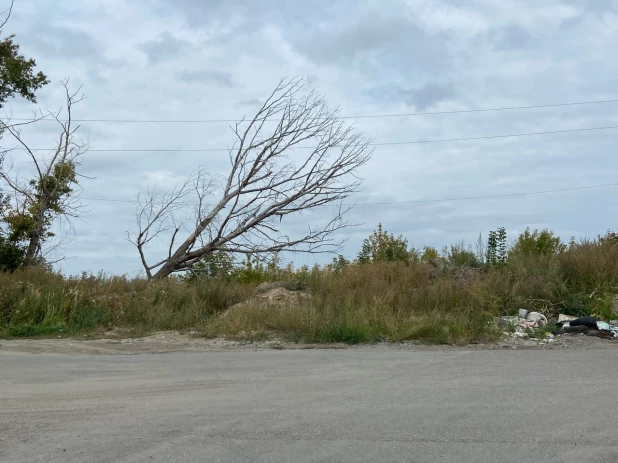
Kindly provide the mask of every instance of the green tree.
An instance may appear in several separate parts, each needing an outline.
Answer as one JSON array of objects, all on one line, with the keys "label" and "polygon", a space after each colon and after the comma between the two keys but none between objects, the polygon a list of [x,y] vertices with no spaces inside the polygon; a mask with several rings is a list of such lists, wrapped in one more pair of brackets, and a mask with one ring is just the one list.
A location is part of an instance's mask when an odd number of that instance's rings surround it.
[{"label": "green tree", "polygon": [[507,258],[507,235],[504,227],[501,227],[496,230],[489,232],[486,254],[487,264],[491,266],[500,265],[505,265]]},{"label": "green tree", "polygon": [[452,264],[458,266],[466,266],[475,267],[479,266],[479,262],[476,255],[472,250],[471,246],[465,247],[463,240],[451,246],[447,256],[448,261]]},{"label": "green tree", "polygon": [[333,258],[332,262],[330,265],[330,269],[335,272],[340,272],[344,270],[350,263],[343,255],[339,254],[337,257]]},{"label": "green tree", "polygon": [[424,263],[434,260],[439,259],[440,257],[439,252],[433,247],[429,246],[425,246],[424,248],[423,246],[423,253],[421,254],[420,261]]},{"label": "green tree", "polygon": [[[15,34],[0,39],[0,108],[4,107],[7,101],[17,96],[21,96],[31,102],[36,102],[36,98],[35,91],[49,83],[47,77],[41,72],[35,72],[36,63],[34,59],[24,57],[20,52],[20,47],[15,41]],[[12,2],[8,12],[7,16],[0,25],[0,35],[2,35],[4,27],[9,19],[13,4]]]},{"label": "green tree", "polygon": [[243,283],[259,283],[269,281],[275,281],[282,278],[284,271],[280,268],[281,260],[279,254],[275,252],[268,255],[253,254],[249,253],[245,255],[245,260],[239,265],[234,267],[231,275],[233,279]]},{"label": "green tree", "polygon": [[225,280],[230,279],[234,271],[235,257],[233,254],[222,251],[218,251],[205,256],[191,267],[186,275],[183,279],[186,281],[196,281],[202,279],[221,279]]},{"label": "green tree", "polygon": [[[618,234],[617,234],[611,230],[608,230],[604,236],[599,235],[598,240],[599,243],[603,245],[614,245],[618,244]],[[574,241],[574,238],[571,239]]]},{"label": "green tree", "polygon": [[385,230],[380,222],[377,229],[366,239],[363,242],[362,248],[358,255],[357,259],[359,263],[364,264],[379,262],[390,262],[397,261],[410,262],[411,256],[408,250],[408,241],[402,236],[396,237]]},{"label": "green tree", "polygon": [[559,237],[554,235],[552,231],[545,229],[540,231],[535,229],[532,233],[528,226],[525,231],[520,234],[516,242],[509,251],[509,258],[521,255],[526,256],[554,255],[567,250],[567,245],[563,243]]},{"label": "green tree", "polygon": [[[4,107],[7,101],[17,96],[21,96],[31,102],[36,103],[36,91],[48,83],[47,77],[41,72],[35,72],[35,59],[24,57],[20,52],[20,47],[15,41],[15,34],[0,38],[0,108]],[[12,207],[11,196],[0,190],[0,220],[5,223],[0,228],[0,271],[13,271],[18,268],[24,263],[27,249],[22,241],[13,239],[17,230],[11,230],[11,225],[6,222],[7,214],[14,216],[15,212]],[[9,8],[6,12],[6,17],[0,24],[0,37],[3,33],[3,29],[9,20],[13,5],[12,1]],[[4,155],[0,159],[0,171],[4,172]],[[0,127],[0,139],[5,132],[3,123]]]}]

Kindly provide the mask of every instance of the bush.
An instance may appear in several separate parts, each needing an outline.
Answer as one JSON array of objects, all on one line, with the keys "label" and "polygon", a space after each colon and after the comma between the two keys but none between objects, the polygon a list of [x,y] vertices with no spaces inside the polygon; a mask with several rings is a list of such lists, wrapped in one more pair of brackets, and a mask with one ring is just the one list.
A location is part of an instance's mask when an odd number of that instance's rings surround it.
[{"label": "bush", "polygon": [[408,262],[411,260],[411,255],[408,249],[408,243],[406,239],[401,236],[397,237],[383,229],[381,222],[377,229],[368,238],[364,240],[361,251],[358,255],[357,259],[359,263],[364,264],[383,262],[393,262],[397,261]]},{"label": "bush", "polygon": [[545,229],[541,231],[535,230],[531,233],[528,227],[524,232],[520,234],[516,242],[510,249],[508,254],[510,259],[520,256],[552,256],[565,251],[568,247],[561,241],[560,237],[554,236],[552,231]]}]

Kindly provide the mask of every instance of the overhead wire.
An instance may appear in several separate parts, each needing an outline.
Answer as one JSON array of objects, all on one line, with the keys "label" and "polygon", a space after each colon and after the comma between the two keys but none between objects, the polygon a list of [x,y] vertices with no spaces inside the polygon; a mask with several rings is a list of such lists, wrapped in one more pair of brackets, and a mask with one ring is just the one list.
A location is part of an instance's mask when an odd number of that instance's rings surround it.
[{"label": "overhead wire", "polygon": [[[491,199],[546,194],[585,190],[613,187],[618,186],[618,183],[612,183],[608,184],[594,185],[586,186],[527,192],[509,193],[489,195],[443,198],[394,201],[372,202],[343,203],[342,205],[349,206],[387,205],[447,202],[484,199]],[[86,197],[80,199],[91,201],[111,202],[132,203],[138,203],[138,200],[128,200],[108,198]],[[197,205],[197,203],[185,202],[178,202],[177,205]]]},{"label": "overhead wire", "polygon": [[[436,143],[450,142],[469,141],[519,137],[536,136],[558,134],[584,132],[617,129],[618,125],[582,128],[558,130],[508,134],[504,134],[470,137],[407,141],[395,142],[368,143],[369,146],[383,146],[406,145]],[[174,149],[167,148],[163,149],[157,148],[153,149],[147,148],[142,149],[129,148],[125,149],[88,149],[87,152],[187,152],[227,152],[232,148],[228,148]],[[49,151],[56,148],[36,148],[29,151]],[[307,146],[299,146],[292,149],[315,149],[315,147]],[[18,150],[24,150],[24,148],[15,148]]]},{"label": "overhead wire", "polygon": [[[617,103],[618,99],[608,99],[604,100],[599,100],[545,104],[514,106],[490,108],[483,108],[460,110],[454,110],[419,112],[394,113],[380,114],[371,114],[343,116],[338,116],[339,119],[353,119],[386,118],[437,115],[489,112],[549,108],[575,106],[602,104]],[[227,123],[240,121],[244,118],[232,119],[164,119],[160,120],[154,119],[117,119],[94,118],[90,119],[72,119],[73,122],[136,123],[217,123],[223,122]],[[28,121],[32,118],[11,118],[11,120],[20,121]],[[56,119],[41,119],[55,122]]]}]

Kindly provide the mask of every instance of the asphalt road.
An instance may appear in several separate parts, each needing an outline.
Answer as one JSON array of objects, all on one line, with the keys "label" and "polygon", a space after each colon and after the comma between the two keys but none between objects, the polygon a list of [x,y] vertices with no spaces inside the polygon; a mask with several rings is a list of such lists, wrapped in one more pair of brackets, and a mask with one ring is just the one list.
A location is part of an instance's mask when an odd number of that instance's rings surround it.
[{"label": "asphalt road", "polygon": [[618,349],[542,350],[378,350],[372,348],[343,350],[283,350],[100,356],[0,353],[0,461],[4,463],[67,462],[423,462],[491,463],[526,462],[618,462]]}]

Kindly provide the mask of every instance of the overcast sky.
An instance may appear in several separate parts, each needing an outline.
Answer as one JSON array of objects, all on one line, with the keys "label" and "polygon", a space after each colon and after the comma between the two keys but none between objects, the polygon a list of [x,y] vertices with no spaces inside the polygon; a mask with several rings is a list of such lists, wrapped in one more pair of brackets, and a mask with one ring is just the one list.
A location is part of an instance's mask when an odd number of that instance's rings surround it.
[{"label": "overcast sky", "polygon": [[[618,62],[614,56],[618,39],[618,0],[339,0],[331,1],[221,0],[17,0],[6,32],[15,33],[25,55],[33,57],[52,82],[39,93],[39,107],[55,109],[63,106],[61,79],[69,76],[74,84],[83,84],[87,99],[76,108],[76,117],[87,119],[231,119],[251,114],[281,77],[303,75],[348,116],[478,109],[618,99]],[[488,199],[399,204],[394,202],[512,194],[618,183],[617,129],[540,136],[376,147],[372,160],[360,173],[364,179],[362,191],[349,200],[359,203],[347,219],[362,225],[350,230],[344,256],[355,257],[362,241],[381,221],[389,232],[405,235],[413,246],[443,246],[462,239],[472,243],[479,234],[504,225],[511,239],[526,228],[551,228],[564,238],[592,236],[616,226],[617,188],[609,187],[558,193]],[[171,185],[200,165],[224,175],[228,162],[226,152],[191,153],[121,152],[88,152],[82,172],[96,179],[83,181],[83,194],[90,211],[76,224],[77,239],[66,250],[65,272],[100,271],[134,274],[141,269],[135,249],[125,239],[127,230],[135,229],[133,203],[94,201],[100,199],[132,200],[154,182]],[[377,143],[461,138],[618,125],[618,103],[521,110],[360,119],[354,125]],[[228,123],[147,123],[87,122],[81,126],[93,149],[191,149],[228,147],[234,140]],[[31,146],[48,147],[54,138],[51,123],[42,122],[27,132]],[[11,104],[13,116],[28,116],[33,107],[17,100]],[[330,256],[287,257],[299,263],[327,262]],[[320,217],[308,216],[286,226],[298,230]]]}]

